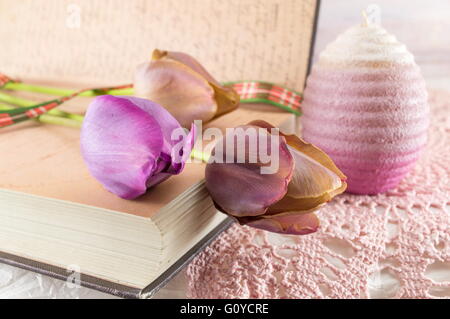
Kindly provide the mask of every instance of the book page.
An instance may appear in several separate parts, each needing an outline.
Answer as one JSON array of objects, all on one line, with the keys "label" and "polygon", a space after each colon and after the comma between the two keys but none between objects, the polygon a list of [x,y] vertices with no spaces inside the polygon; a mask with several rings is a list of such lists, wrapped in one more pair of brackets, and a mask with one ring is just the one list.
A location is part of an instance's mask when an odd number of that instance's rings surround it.
[{"label": "book page", "polygon": [[[71,81],[102,85],[114,85],[132,82],[135,66],[149,59],[154,48],[190,53],[195,57],[220,81],[248,80],[265,80],[299,90],[303,89],[307,67],[316,6],[316,0],[226,0],[192,0],[188,1],[172,0],[132,1],[110,0],[106,3],[101,0],[47,0],[44,7],[39,1],[28,0],[18,1],[0,0],[0,38],[4,44],[0,52],[0,71],[8,75],[25,79],[42,80]],[[10,31],[13,24],[14,33]]]}]

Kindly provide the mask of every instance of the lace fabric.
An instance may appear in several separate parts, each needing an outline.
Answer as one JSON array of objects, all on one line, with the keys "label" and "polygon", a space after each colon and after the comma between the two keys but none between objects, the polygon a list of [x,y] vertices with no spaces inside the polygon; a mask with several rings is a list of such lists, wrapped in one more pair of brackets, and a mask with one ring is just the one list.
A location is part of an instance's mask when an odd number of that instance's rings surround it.
[{"label": "lace fabric", "polygon": [[321,220],[321,228],[317,233],[305,236],[283,236],[269,233],[236,224],[223,234],[204,251],[196,257],[187,269],[188,287],[188,297],[193,298],[441,298],[450,297],[450,148],[450,92],[430,92],[430,105],[432,114],[428,145],[421,158],[415,167],[395,190],[375,196],[367,196],[344,194],[328,204],[318,214]]}]

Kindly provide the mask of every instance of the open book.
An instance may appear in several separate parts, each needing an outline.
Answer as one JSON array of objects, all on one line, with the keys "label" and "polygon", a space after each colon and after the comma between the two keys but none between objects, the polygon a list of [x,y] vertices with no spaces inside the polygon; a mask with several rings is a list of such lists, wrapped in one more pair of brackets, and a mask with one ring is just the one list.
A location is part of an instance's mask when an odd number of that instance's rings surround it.
[{"label": "open book", "polygon": [[[191,249],[197,250],[232,222],[224,215],[216,211],[203,182],[205,163],[189,163],[181,174],[173,177],[151,189],[144,195],[135,200],[124,200],[104,189],[100,183],[90,176],[79,152],[79,129],[39,124],[31,121],[4,129],[0,133],[1,174],[0,187],[0,257],[4,262],[17,265],[63,278],[73,276],[73,272],[80,272],[82,285],[127,297],[136,297],[151,292],[159,282],[144,289],[179,260],[177,267],[188,260],[194,253]],[[271,106],[254,104],[242,106],[236,111],[223,116],[208,124],[222,129],[246,123],[257,117],[278,125],[284,122],[292,125],[293,115]]]},{"label": "open book", "polygon": [[[63,279],[80,273],[82,285],[125,297],[146,297],[196,252],[230,223],[230,219],[215,210],[203,183],[205,164],[196,163],[188,164],[182,173],[149,190],[145,195],[135,200],[121,199],[105,190],[88,172],[80,155],[79,130],[30,121],[0,130],[0,261]],[[130,82],[134,66],[144,61],[154,48],[183,51],[197,58],[216,78],[224,81],[249,79],[270,81],[302,91],[308,69],[317,12],[317,1],[278,0],[256,1],[177,1],[152,1],[139,7],[125,1],[108,6],[97,0],[84,2],[69,9],[63,1],[49,0],[44,5],[30,1],[13,3],[0,1],[0,36],[8,46],[0,51],[0,71],[12,77],[27,80],[38,79],[52,85],[65,85],[60,80],[75,82],[84,87],[114,85]],[[207,124],[222,129],[248,123],[255,119],[265,120],[276,126],[293,119],[293,115],[270,105],[243,105],[236,111],[225,115]],[[77,98],[63,107],[70,111],[85,111],[89,98]],[[41,96],[35,100],[47,100]]]}]

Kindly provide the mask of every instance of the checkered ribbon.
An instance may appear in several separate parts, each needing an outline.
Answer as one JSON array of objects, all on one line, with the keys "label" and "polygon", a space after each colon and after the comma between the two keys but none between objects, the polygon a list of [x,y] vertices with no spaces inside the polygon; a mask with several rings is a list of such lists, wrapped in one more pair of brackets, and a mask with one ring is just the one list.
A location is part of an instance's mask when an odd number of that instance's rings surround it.
[{"label": "checkered ribbon", "polygon": [[[231,87],[241,96],[241,103],[261,103],[273,105],[300,116],[300,108],[302,97],[300,93],[288,89],[280,86],[265,82],[255,81],[246,81],[244,82],[239,82],[225,83],[225,86]],[[71,99],[87,91],[91,91],[98,95],[107,94],[111,90],[131,88],[133,84],[105,88],[87,89],[79,91],[70,95],[55,99],[28,107],[16,108],[16,109],[0,111],[0,128],[21,122],[30,119],[35,118],[45,113]],[[10,78],[0,73],[0,88],[9,82],[14,82]]]},{"label": "checkered ribbon", "polygon": [[17,82],[12,80],[12,79],[5,75],[1,73],[0,74],[0,88],[1,88],[7,84],[8,83],[13,82]]},{"label": "checkered ribbon", "polygon": [[274,105],[297,115],[301,115],[300,108],[302,99],[302,95],[299,93],[281,86],[270,83],[258,81],[243,81],[239,82],[225,83],[225,85],[233,88],[240,96],[243,103],[262,103]]}]

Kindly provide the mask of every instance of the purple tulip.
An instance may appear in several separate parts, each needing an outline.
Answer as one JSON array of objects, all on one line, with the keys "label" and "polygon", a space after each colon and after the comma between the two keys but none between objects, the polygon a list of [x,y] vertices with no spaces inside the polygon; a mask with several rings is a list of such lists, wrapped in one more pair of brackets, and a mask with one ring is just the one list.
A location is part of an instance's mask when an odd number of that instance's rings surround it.
[{"label": "purple tulip", "polygon": [[195,59],[191,56],[184,53],[178,52],[162,51],[157,49],[153,52],[151,60],[138,66],[135,74],[134,89],[134,94],[140,97],[149,99],[158,103],[164,107],[178,120],[183,127],[189,128],[194,120],[201,120],[207,122],[221,115],[232,111],[238,107],[240,97],[234,89],[223,86],[211,76],[207,70]]},{"label": "purple tulip", "polygon": [[136,97],[103,95],[95,98],[88,108],[83,124],[81,134],[81,148],[83,157],[91,174],[109,191],[125,199],[133,199],[145,193],[147,189],[181,172],[195,142],[195,128],[193,124],[189,133],[182,129],[178,121],[166,110],[161,106],[148,100]]},{"label": "purple tulip", "polygon": [[[206,186],[218,210],[233,217],[241,224],[277,233],[303,235],[315,232],[319,227],[319,220],[315,212],[333,198],[346,190],[346,178],[325,153],[311,144],[305,142],[295,135],[273,134],[274,127],[268,123],[260,120],[255,120],[246,125],[237,127],[217,142],[212,153],[212,157],[206,168],[205,174]],[[238,131],[256,132],[252,144],[251,133],[245,140],[241,139],[241,146],[236,146]],[[277,169],[269,173],[263,173],[262,168],[277,162]],[[269,162],[262,156],[264,147],[268,154],[277,154]]]}]

